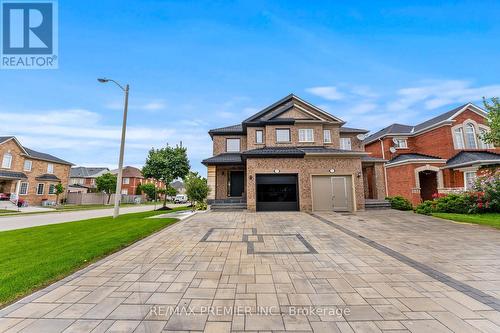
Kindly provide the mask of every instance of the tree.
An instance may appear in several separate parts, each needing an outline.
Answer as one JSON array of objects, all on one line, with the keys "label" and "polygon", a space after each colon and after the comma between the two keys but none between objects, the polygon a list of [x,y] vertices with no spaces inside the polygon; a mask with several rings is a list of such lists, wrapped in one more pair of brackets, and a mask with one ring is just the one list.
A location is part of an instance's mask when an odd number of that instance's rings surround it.
[{"label": "tree", "polygon": [[59,196],[63,193],[64,193],[65,188],[64,187],[61,183],[59,183],[55,186],[56,202],[57,206],[59,203]]},{"label": "tree", "polygon": [[154,200],[156,197],[156,186],[152,183],[145,183],[147,184],[142,184],[138,187],[139,191],[144,192],[147,196],[149,200]]},{"label": "tree", "polygon": [[500,147],[500,98],[496,97],[491,98],[491,103],[489,102],[483,96],[483,102],[484,106],[488,112],[487,119],[487,124],[490,128],[490,131],[482,135],[481,138],[484,142],[492,144],[496,147]]},{"label": "tree", "polygon": [[[190,167],[187,155],[187,148],[180,146],[172,147],[168,146],[160,149],[152,149],[150,150],[144,166],[142,170],[143,176],[147,178],[152,178],[163,181],[164,185],[165,193],[167,192],[170,183],[174,180],[178,178],[184,179],[189,172]],[[166,194],[164,199],[163,207],[166,207]]]},{"label": "tree", "polygon": [[207,179],[203,178],[196,172],[190,172],[185,179],[185,183],[186,193],[189,199],[195,203],[199,203],[204,202],[208,195],[210,191],[210,189],[207,183]]},{"label": "tree", "polygon": [[105,192],[108,196],[107,200],[107,204],[109,204],[111,196],[111,194],[115,192],[116,187],[117,183],[117,176],[113,174],[109,173],[106,173],[98,177],[96,177],[96,181],[95,179],[97,190],[100,192]]},{"label": "tree", "polygon": [[168,188],[166,194],[169,196],[173,197],[177,195],[177,190],[171,186],[168,186]]}]

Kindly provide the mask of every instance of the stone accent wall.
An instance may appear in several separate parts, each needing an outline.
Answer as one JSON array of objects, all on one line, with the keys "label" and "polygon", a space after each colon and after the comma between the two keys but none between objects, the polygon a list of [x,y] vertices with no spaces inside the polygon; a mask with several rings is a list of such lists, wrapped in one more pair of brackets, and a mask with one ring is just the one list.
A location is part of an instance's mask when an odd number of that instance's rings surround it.
[{"label": "stone accent wall", "polygon": [[[301,211],[312,211],[312,205],[311,184],[313,175],[328,175],[332,176],[339,175],[348,175],[352,176],[354,187],[353,192],[355,207],[359,210],[364,210],[364,189],[362,177],[357,177],[361,172],[361,162],[360,158],[343,158],[321,157],[316,157],[312,158],[295,159],[285,158],[276,159],[270,158],[247,158],[247,172],[246,176],[247,182],[247,208],[252,211],[256,211],[256,174],[273,174],[275,169],[279,169],[281,174],[298,174],[299,192],[299,203]],[[329,169],[335,169],[335,173],[329,173]]]},{"label": "stone accent wall", "polygon": [[[49,181],[40,181],[35,178],[47,173],[47,165],[51,162],[54,166],[54,175],[58,177],[67,191],[69,181],[70,165],[62,164],[35,159],[31,157],[25,156],[21,149],[14,140],[10,140],[0,145],[0,168],[4,153],[10,152],[13,157],[11,167],[10,169],[1,169],[9,171],[23,173],[29,178],[26,180],[22,180],[22,182],[28,182],[28,195],[19,195],[23,200],[27,201],[29,205],[41,205],[42,199],[46,199],[50,201],[56,201],[56,195],[50,195],[48,194],[50,183],[55,185],[59,182]],[[32,167],[31,171],[24,171],[24,160],[32,160]],[[44,183],[44,195],[39,195],[35,194],[39,183]],[[10,181],[10,192],[15,192],[17,181]],[[60,195],[59,199],[64,198],[65,193]]]}]

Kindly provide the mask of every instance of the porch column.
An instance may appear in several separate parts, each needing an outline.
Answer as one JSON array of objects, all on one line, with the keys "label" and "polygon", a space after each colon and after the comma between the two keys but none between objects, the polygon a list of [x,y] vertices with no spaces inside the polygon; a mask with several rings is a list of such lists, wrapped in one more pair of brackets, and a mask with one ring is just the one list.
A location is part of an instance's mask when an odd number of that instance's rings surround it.
[{"label": "porch column", "polygon": [[210,165],[207,168],[207,183],[210,189],[210,191],[207,197],[208,200],[214,200],[216,197],[216,166]]},{"label": "porch column", "polygon": [[16,183],[15,193],[16,205],[19,199],[20,188],[21,184],[21,180],[18,180]]}]

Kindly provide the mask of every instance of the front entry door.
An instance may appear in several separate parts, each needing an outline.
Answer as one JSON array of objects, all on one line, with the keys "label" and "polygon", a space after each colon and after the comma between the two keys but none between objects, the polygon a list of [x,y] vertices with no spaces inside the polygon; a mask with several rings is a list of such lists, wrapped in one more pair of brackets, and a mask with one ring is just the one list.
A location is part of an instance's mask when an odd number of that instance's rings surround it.
[{"label": "front entry door", "polygon": [[244,187],[244,172],[242,171],[232,171],[230,172],[229,183],[229,196],[232,197],[240,197],[243,195]]}]

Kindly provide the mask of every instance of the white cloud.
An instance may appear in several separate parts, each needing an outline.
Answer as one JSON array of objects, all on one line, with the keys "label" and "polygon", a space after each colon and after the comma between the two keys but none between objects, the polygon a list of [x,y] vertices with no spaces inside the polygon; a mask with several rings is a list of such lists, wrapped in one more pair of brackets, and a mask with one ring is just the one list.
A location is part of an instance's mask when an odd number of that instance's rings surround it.
[{"label": "white cloud", "polygon": [[374,110],[377,108],[377,104],[369,102],[362,102],[364,103],[357,104],[352,106],[349,110],[351,113],[356,114],[365,114]]},{"label": "white cloud", "polygon": [[319,87],[315,87],[307,88],[306,91],[312,94],[323,98],[327,100],[334,101],[340,100],[344,98],[344,94],[339,91],[337,87],[333,86],[317,86]]},{"label": "white cloud", "polygon": [[[166,109],[167,105],[165,101],[161,100],[150,100],[152,101],[137,102],[133,102],[129,104],[129,109],[134,110],[152,111],[157,111]],[[109,103],[105,105],[106,108],[114,110],[123,110],[124,105],[122,101],[115,101]]]}]

